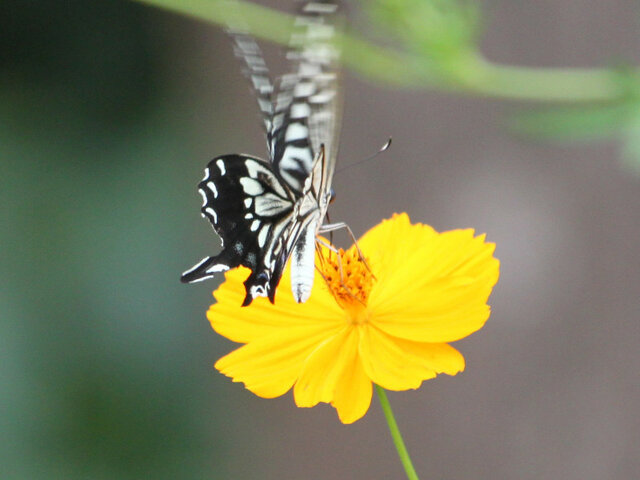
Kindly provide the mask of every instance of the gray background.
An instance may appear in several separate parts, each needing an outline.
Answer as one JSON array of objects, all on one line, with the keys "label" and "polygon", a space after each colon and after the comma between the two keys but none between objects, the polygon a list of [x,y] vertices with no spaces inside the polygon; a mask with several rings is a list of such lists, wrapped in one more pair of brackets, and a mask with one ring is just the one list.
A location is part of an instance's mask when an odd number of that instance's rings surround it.
[{"label": "gray background", "polygon": [[[215,281],[188,287],[178,283],[179,273],[219,245],[199,213],[200,199],[194,188],[208,159],[232,151],[265,155],[255,107],[221,29],[134,4],[77,0],[66,2],[4,2],[0,12],[0,166],[0,477],[13,479],[90,478],[263,478],[267,479],[404,478],[376,399],[364,420],[343,427],[332,408],[296,409],[290,394],[276,400],[261,400],[211,369],[214,361],[234,347],[211,331],[204,315]],[[510,135],[505,128],[507,117],[526,105],[431,92],[389,90],[346,72],[344,117],[339,167],[367,157],[392,136],[395,143],[387,154],[336,175],[332,219],[347,221],[358,235],[394,212],[402,211],[440,230],[472,226],[496,243],[502,277],[491,298],[493,314],[483,330],[456,344],[468,362],[464,374],[428,381],[420,390],[389,395],[421,479],[632,479],[640,472],[639,323],[640,255],[638,251],[640,180],[622,167],[617,143],[547,144]],[[483,51],[493,61],[530,66],[605,66],[638,58],[638,5],[631,1],[485,1]],[[271,59],[279,49],[266,48]]]}]

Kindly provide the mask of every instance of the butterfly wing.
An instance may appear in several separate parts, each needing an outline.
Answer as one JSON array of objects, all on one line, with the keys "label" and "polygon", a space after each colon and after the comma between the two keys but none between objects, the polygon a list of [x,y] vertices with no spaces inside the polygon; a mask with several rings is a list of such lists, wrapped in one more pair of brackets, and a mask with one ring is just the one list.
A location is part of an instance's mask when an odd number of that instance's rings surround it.
[{"label": "butterfly wing", "polygon": [[313,84],[312,92],[307,98],[309,109],[308,123],[310,144],[315,156],[319,155],[322,147],[324,151],[327,177],[326,182],[330,184],[336,159],[340,126],[340,111],[342,105],[339,86],[339,50],[335,42],[337,30],[341,24],[335,0],[314,0],[305,4],[297,20],[299,34],[292,36],[292,45],[297,48],[289,55],[297,62],[300,82]]},{"label": "butterfly wing", "polygon": [[[242,62],[242,72],[249,82],[259,107],[263,123],[264,130],[267,136],[267,142],[270,158],[273,156],[269,135],[272,130],[273,104],[273,98],[274,86],[261,50],[254,38],[247,33],[247,27],[241,17],[236,14],[228,20],[227,33],[233,42],[235,56]],[[229,6],[238,7],[234,2],[229,2]]]},{"label": "butterfly wing", "polygon": [[335,152],[337,128],[337,82],[336,78],[338,51],[333,42],[335,35],[334,19],[337,6],[333,0],[305,2],[297,17],[290,43],[290,50],[287,55],[290,65],[290,72],[279,79],[274,94],[274,112],[268,139],[275,169],[292,190],[302,195],[306,179],[311,175],[314,162],[323,146],[331,161],[335,161]]},{"label": "butterfly wing", "polygon": [[262,160],[244,155],[225,155],[212,160],[205,170],[205,175],[198,187],[203,198],[202,215],[210,221],[215,231],[222,239],[223,249],[218,255],[207,257],[182,275],[181,280],[187,284],[213,277],[217,273],[242,265],[249,268],[252,272],[245,282],[246,296],[243,305],[248,305],[256,296],[268,296],[273,303],[276,287],[296,236],[296,227],[293,221],[294,200],[291,193],[274,173],[270,164]]},{"label": "butterfly wing", "polygon": [[280,78],[276,92],[262,55],[254,39],[247,35],[241,19],[237,17],[229,24],[228,31],[233,39],[236,54],[245,64],[244,72],[256,95],[266,131],[270,163],[244,155],[229,155],[216,158],[209,163],[198,189],[203,197],[202,213],[211,223],[223,241],[223,250],[219,255],[207,257],[182,275],[182,282],[196,282],[240,265],[250,268],[252,273],[245,282],[246,296],[243,305],[248,305],[256,296],[268,296],[272,302],[286,262],[294,252],[296,271],[304,273],[306,288],[310,291],[313,274],[313,241],[326,211],[327,197],[335,162],[335,138],[337,131],[335,66],[338,52],[332,44],[334,29],[327,19],[337,11],[333,0],[318,0],[304,3],[297,21],[288,56],[292,72]]}]

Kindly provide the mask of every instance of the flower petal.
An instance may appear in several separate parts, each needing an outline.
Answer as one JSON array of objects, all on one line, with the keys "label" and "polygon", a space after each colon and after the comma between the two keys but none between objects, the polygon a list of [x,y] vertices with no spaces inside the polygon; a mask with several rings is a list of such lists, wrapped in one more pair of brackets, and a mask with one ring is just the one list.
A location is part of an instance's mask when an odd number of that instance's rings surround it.
[{"label": "flower petal", "polygon": [[415,297],[413,304],[399,297],[378,306],[370,320],[374,325],[392,336],[422,342],[438,343],[456,341],[469,335],[481,328],[489,317],[490,307],[485,303],[489,293],[485,285],[480,282],[469,284],[459,284],[457,279],[445,279],[425,286],[425,292]]},{"label": "flower petal", "polygon": [[350,326],[345,326],[340,332],[325,341],[306,359],[299,378],[294,387],[294,396],[297,407],[311,407],[320,402],[329,403],[333,401],[337,383],[345,372],[350,372],[357,359],[357,347],[359,334],[358,329]]},{"label": "flower petal", "polygon": [[248,390],[263,398],[273,398],[284,394],[291,388],[298,376],[305,360],[328,336],[325,327],[313,329],[308,326],[298,326],[280,330],[272,335],[256,340],[234,351],[216,362],[215,367],[222,373],[232,378],[234,382],[243,382]]},{"label": "flower petal", "polygon": [[335,408],[342,423],[347,424],[353,423],[363,417],[368,410],[371,403],[372,393],[372,382],[366,373],[359,358],[348,366],[339,378],[336,386],[333,400],[331,404]]},{"label": "flower petal", "polygon": [[[475,237],[472,229],[451,231],[440,233],[425,225],[411,225],[407,228],[402,222],[388,221],[399,225],[397,236],[389,240],[396,244],[377,245],[377,251],[382,251],[380,265],[385,270],[373,270],[376,277],[385,279],[375,284],[371,292],[370,300],[383,302],[401,295],[405,302],[414,300],[411,296],[425,289],[425,285],[434,280],[453,277],[484,278],[489,285],[489,292],[498,279],[499,261],[492,256],[496,245],[485,242],[485,235]],[[376,261],[372,259],[374,266]]]},{"label": "flower petal", "polygon": [[[418,248],[418,245],[414,245],[412,240],[416,240],[415,233],[415,226],[411,225],[407,213],[393,215],[391,219],[386,219],[366,232],[358,241],[358,245],[366,258],[376,276],[383,272],[387,274],[399,266],[404,264],[408,253]],[[405,242],[412,242],[411,246]]]},{"label": "flower petal", "polygon": [[[489,308],[486,302],[499,277],[499,261],[492,256],[496,245],[484,242],[484,235],[473,238],[473,230],[458,230],[439,234],[429,227],[421,225],[408,225],[408,219],[403,216],[398,216],[382,224],[388,231],[394,224],[398,225],[400,240],[395,242],[406,246],[398,249],[403,251],[406,258],[393,267],[389,265],[389,271],[374,271],[378,278],[371,291],[368,305],[372,315],[371,320],[376,326],[393,336],[423,342],[437,343],[454,341],[469,335],[483,326],[489,315]],[[381,253],[381,265],[385,263],[384,253]],[[393,245],[388,245],[383,249],[394,250]]]},{"label": "flower petal", "polygon": [[423,381],[435,377],[438,373],[456,374],[464,369],[464,358],[456,349],[444,343],[422,343],[392,337],[374,328],[368,328],[361,338],[359,349],[364,369],[368,377],[375,383],[389,390],[417,389]]},{"label": "flower petal", "polygon": [[315,280],[316,286],[313,290],[311,300],[303,304],[296,303],[289,288],[290,282],[289,268],[285,269],[274,305],[265,298],[256,298],[249,307],[241,307],[245,294],[244,281],[250,273],[248,269],[241,267],[225,273],[226,281],[213,293],[218,302],[210,307],[207,313],[207,317],[215,331],[235,342],[246,343],[292,327],[307,325],[311,326],[324,325],[330,330],[338,324],[344,324],[344,314],[324,285],[322,278],[317,273]]}]

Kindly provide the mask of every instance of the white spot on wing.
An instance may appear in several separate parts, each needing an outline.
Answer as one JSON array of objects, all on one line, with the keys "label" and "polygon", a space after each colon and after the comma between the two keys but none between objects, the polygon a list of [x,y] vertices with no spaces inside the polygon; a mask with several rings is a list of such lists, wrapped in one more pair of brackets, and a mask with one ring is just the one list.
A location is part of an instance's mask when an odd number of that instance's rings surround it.
[{"label": "white spot on wing", "polygon": [[217,165],[220,171],[221,176],[224,176],[226,173],[226,168],[223,160],[221,159],[220,159],[216,161],[216,165]]},{"label": "white spot on wing", "polygon": [[[191,284],[196,283],[197,283],[201,282],[210,278],[210,276],[204,276],[190,281]],[[189,273],[190,272],[186,272],[182,275]]]},{"label": "white spot on wing", "polygon": [[229,266],[224,264],[215,264],[207,269],[207,272],[211,273],[215,273],[222,272],[229,270]]},{"label": "white spot on wing", "polygon": [[246,208],[250,208],[252,204],[252,198],[245,198],[243,202],[245,207]]},{"label": "white spot on wing", "polygon": [[267,293],[265,288],[261,285],[256,285],[258,286],[252,286],[250,289],[250,294],[252,298],[259,297],[263,297],[267,296]]},{"label": "white spot on wing", "polygon": [[327,103],[333,99],[335,95],[334,92],[325,90],[325,91],[320,92],[310,97],[309,100],[311,103],[322,104]]},{"label": "white spot on wing", "polygon": [[321,72],[320,64],[312,63],[302,63],[299,68],[299,75],[307,77],[314,77],[318,76]]},{"label": "white spot on wing", "polygon": [[289,145],[285,149],[282,159],[280,163],[280,168],[293,169],[291,170],[297,169],[297,162],[293,161],[293,158],[296,158],[309,165],[310,166],[312,162],[312,158],[310,150],[306,148],[302,148]]},{"label": "white spot on wing", "polygon": [[281,183],[271,170],[257,162],[252,160],[248,160],[244,163],[251,178],[257,178],[259,174],[262,174],[262,182],[265,183],[284,199],[288,198],[287,194]]},{"label": "white spot on wing", "polygon": [[260,248],[263,248],[266,242],[267,237],[269,232],[269,227],[263,227],[258,235],[258,244]]},{"label": "white spot on wing", "polygon": [[255,214],[263,216],[272,216],[291,208],[291,203],[271,193],[266,193],[255,198]]},{"label": "white spot on wing", "polygon": [[265,77],[261,76],[257,76],[253,75],[251,79],[252,82],[254,87],[257,91],[266,90],[270,90],[271,88],[270,82]]},{"label": "white spot on wing", "polygon": [[[229,270],[229,266],[224,264],[215,264],[206,269],[206,273],[210,275],[204,277],[193,280],[191,283],[195,283],[206,279],[215,273],[222,272]],[[187,275],[197,270],[204,264],[210,260],[210,257],[206,257],[200,261],[200,262],[190,269],[184,272],[182,275]]]},{"label": "white spot on wing", "polygon": [[206,193],[204,190],[200,189],[198,191],[200,195],[201,195],[203,200],[202,207],[204,207],[207,203],[208,199],[207,198]]},{"label": "white spot on wing", "polygon": [[217,198],[218,196],[218,192],[215,183],[211,181],[210,181],[206,184],[209,189],[213,192],[214,198]]},{"label": "white spot on wing", "polygon": [[257,231],[259,228],[261,224],[262,223],[258,220],[255,220],[251,223],[250,230],[253,232]]},{"label": "white spot on wing", "polygon": [[284,113],[280,113],[273,116],[272,129],[275,130],[279,129],[282,126],[284,118]]},{"label": "white spot on wing", "polygon": [[207,214],[213,218],[214,223],[216,223],[218,222],[217,215],[214,209],[210,207],[207,207],[205,210]]},{"label": "white spot on wing", "polygon": [[182,275],[186,275],[196,270],[202,265],[206,262],[209,261],[210,257],[205,257],[197,264],[188,270],[183,273]]},{"label": "white spot on wing", "polygon": [[248,159],[250,160],[245,161],[245,167],[246,167],[250,177],[257,178],[259,173],[262,173],[270,177],[272,174],[268,169],[256,161]]},{"label": "white spot on wing", "polygon": [[316,88],[314,84],[310,82],[300,82],[295,85],[294,90],[294,97],[308,97],[315,93]]},{"label": "white spot on wing", "polygon": [[285,133],[285,141],[289,142],[293,141],[307,138],[309,134],[308,128],[300,123],[291,123],[288,127]]},{"label": "white spot on wing", "polygon": [[291,118],[297,119],[300,118],[305,118],[309,116],[311,112],[310,113],[310,108],[308,104],[304,103],[296,103],[291,106],[290,113]]},{"label": "white spot on wing", "polygon": [[261,111],[266,112],[271,112],[272,108],[272,106],[271,102],[267,100],[262,98],[258,98],[259,108],[260,106]]},{"label": "white spot on wing", "polygon": [[246,177],[240,177],[240,183],[245,193],[252,196],[260,195],[264,190],[262,185],[257,181],[253,179]]}]

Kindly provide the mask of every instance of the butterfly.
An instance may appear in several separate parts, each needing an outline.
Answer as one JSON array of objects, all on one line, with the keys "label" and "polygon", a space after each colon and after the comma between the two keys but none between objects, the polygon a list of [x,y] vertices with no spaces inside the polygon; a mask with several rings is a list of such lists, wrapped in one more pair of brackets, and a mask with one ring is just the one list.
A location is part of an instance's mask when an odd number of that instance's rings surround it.
[{"label": "butterfly", "polygon": [[274,304],[276,290],[287,262],[291,258],[291,285],[295,300],[301,304],[309,298],[313,286],[316,237],[319,233],[340,228],[345,224],[323,224],[332,195],[331,184],[336,162],[338,122],[337,49],[333,43],[337,5],[331,0],[314,0],[303,4],[291,38],[291,48],[287,55],[290,72],[280,77],[277,83],[272,82],[262,54],[255,40],[238,27],[232,27],[229,32],[234,41],[236,55],[242,60],[260,109],[267,139],[268,161],[250,155],[234,154],[219,156],[210,161],[198,189],[203,199],[201,213],[210,222],[222,241],[223,249],[218,255],[207,257],[181,275],[182,282],[190,283],[212,278],[215,274],[243,265],[252,271],[244,283],[246,295],[242,305],[247,306],[257,297],[267,297]]}]

